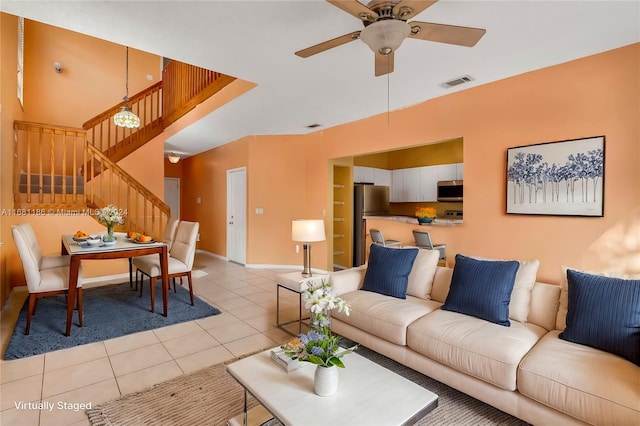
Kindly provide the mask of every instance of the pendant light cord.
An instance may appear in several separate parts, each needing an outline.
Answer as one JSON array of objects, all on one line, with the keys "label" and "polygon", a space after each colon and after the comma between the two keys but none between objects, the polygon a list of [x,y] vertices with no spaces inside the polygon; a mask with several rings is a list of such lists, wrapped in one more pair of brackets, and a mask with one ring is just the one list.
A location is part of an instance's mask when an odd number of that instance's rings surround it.
[{"label": "pendant light cord", "polygon": [[126,91],[125,100],[127,101],[129,100],[128,95],[128,59],[129,55],[128,53],[129,49],[127,45],[126,50],[126,59],[125,64],[126,62],[125,77],[125,93]]},{"label": "pendant light cord", "polygon": [[389,66],[390,64],[389,55],[387,55],[387,123],[389,126],[390,122],[390,79]]}]

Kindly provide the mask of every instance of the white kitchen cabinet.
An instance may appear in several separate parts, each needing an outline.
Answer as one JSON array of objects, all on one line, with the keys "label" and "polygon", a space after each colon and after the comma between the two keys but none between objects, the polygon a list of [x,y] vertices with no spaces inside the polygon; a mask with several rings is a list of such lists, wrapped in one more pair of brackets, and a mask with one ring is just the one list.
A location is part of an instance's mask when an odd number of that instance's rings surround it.
[{"label": "white kitchen cabinet", "polygon": [[438,170],[438,166],[426,166],[420,168],[420,191],[421,193],[419,201],[426,202],[433,202],[437,201],[437,192]]},{"label": "white kitchen cabinet", "polygon": [[375,185],[387,186],[391,186],[391,179],[392,179],[390,170],[375,168],[374,171],[374,181],[373,181]]},{"label": "white kitchen cabinet", "polygon": [[455,163],[453,164],[445,164],[437,166],[438,170],[438,180],[443,181],[456,180],[457,171],[456,170],[457,168]]},{"label": "white kitchen cabinet", "polygon": [[421,176],[420,172],[421,168],[414,168],[404,169],[404,190],[406,195],[405,200],[407,202],[417,202],[421,201]]},{"label": "white kitchen cabinet", "polygon": [[391,181],[390,198],[390,202],[403,202],[404,192],[404,169],[391,170]]},{"label": "white kitchen cabinet", "polygon": [[463,174],[464,176],[463,169],[463,163],[457,163],[456,166],[456,180],[463,180]]},{"label": "white kitchen cabinet", "polygon": [[374,168],[361,166],[353,166],[354,179],[354,183],[374,183]]}]

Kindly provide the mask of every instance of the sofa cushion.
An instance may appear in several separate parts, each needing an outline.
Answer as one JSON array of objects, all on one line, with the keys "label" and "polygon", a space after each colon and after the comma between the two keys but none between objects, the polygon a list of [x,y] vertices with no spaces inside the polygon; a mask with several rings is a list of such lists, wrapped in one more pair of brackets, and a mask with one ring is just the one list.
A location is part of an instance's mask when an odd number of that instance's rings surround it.
[{"label": "sofa cushion", "polygon": [[378,337],[398,345],[406,345],[407,326],[417,319],[437,309],[441,304],[437,302],[417,298],[409,296],[404,300],[366,291],[355,291],[341,295],[341,298],[351,305],[349,317],[335,310],[331,311],[333,317]]},{"label": "sofa cushion", "polygon": [[440,254],[439,250],[420,249],[419,250],[408,278],[407,296],[409,295],[424,299],[431,299],[431,293],[434,278],[438,264]]},{"label": "sofa cushion", "polygon": [[[531,293],[534,286],[539,265],[539,260],[535,259],[526,261],[516,260],[519,264],[518,271],[517,271],[509,305],[509,318],[521,322],[526,322],[528,317],[531,299]],[[503,261],[505,260],[483,258],[474,256],[473,258],[480,260],[493,261]]]},{"label": "sofa cushion", "polygon": [[509,326],[509,304],[519,264],[517,261],[483,261],[457,254],[450,289],[442,309],[474,316],[505,326]]},{"label": "sofa cushion", "polygon": [[524,358],[518,370],[518,389],[521,394],[550,407],[591,424],[626,425],[640,425],[640,368],[618,356],[586,346],[568,342],[558,338],[559,331],[552,331],[543,337]]},{"label": "sofa cushion", "polygon": [[546,332],[543,328],[533,324],[515,322],[508,328],[475,317],[442,310],[437,310],[412,323],[407,329],[407,345],[412,349],[438,362],[504,389],[512,391],[516,389],[516,381],[517,367],[524,356]]},{"label": "sofa cushion", "polygon": [[418,249],[396,249],[384,247],[376,244],[372,244],[370,250],[369,258],[362,289],[368,291],[374,292],[402,299],[406,298],[406,294],[408,285],[408,277],[411,272],[414,262],[418,253]]},{"label": "sofa cushion", "polygon": [[566,329],[558,336],[564,340],[597,348],[620,356],[640,366],[640,280],[627,280],[587,274],[572,270],[567,270],[568,288],[568,313],[566,319]]},{"label": "sofa cushion", "polygon": [[570,268],[566,266],[562,266],[561,283],[561,289],[558,312],[556,320],[556,329],[560,330],[564,330],[566,326],[566,319],[568,308],[568,293],[567,270],[572,269],[577,271],[599,276],[617,278],[625,279],[628,278],[640,278],[640,277],[632,277],[620,272],[604,271],[594,272],[596,271],[591,271],[579,270],[575,268]]}]

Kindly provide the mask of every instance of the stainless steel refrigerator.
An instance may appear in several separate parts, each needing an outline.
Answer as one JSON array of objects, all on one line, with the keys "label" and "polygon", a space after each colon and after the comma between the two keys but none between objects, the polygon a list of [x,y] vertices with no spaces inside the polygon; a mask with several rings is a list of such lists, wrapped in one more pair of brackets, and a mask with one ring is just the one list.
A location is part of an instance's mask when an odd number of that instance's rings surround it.
[{"label": "stainless steel refrigerator", "polygon": [[360,266],[366,262],[366,234],[367,236],[366,219],[367,216],[385,215],[389,214],[389,187],[369,184],[354,184],[354,218],[353,259],[353,266]]}]

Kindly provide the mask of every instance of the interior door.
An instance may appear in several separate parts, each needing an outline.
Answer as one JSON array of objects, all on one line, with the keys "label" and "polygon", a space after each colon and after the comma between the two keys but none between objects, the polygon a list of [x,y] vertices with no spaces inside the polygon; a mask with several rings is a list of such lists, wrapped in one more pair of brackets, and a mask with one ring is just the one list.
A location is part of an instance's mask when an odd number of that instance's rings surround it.
[{"label": "interior door", "polygon": [[164,202],[170,206],[171,210],[171,217],[175,219],[180,219],[180,178],[164,178]]},{"label": "interior door", "polygon": [[227,260],[244,265],[246,262],[246,199],[246,167],[227,170]]}]

